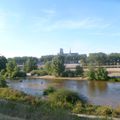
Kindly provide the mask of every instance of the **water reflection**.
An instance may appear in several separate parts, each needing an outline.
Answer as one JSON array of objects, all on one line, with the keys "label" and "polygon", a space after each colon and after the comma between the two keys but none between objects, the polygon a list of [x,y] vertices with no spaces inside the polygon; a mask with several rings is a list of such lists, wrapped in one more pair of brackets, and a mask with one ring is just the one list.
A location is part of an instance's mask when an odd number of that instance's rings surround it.
[{"label": "water reflection", "polygon": [[89,81],[88,84],[88,93],[89,95],[95,97],[93,96],[104,95],[107,93],[108,87],[107,82],[98,81],[100,82],[93,81]]}]

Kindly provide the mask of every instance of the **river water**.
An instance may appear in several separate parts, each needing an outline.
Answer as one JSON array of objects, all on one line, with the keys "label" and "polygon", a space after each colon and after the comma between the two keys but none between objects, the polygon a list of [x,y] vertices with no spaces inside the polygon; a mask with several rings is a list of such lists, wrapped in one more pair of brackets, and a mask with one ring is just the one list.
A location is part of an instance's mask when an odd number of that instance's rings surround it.
[{"label": "river water", "polygon": [[42,96],[43,94],[43,90],[49,86],[54,86],[56,88],[65,88],[76,91],[77,92],[80,94],[84,95],[91,103],[99,105],[109,105],[113,107],[120,105],[120,83],[97,81],[89,81],[81,80],[83,81],[73,80],[52,80],[34,79],[25,79],[27,80],[22,80],[22,82],[18,81],[11,81],[9,84],[10,87],[24,92],[28,94],[38,96]]}]

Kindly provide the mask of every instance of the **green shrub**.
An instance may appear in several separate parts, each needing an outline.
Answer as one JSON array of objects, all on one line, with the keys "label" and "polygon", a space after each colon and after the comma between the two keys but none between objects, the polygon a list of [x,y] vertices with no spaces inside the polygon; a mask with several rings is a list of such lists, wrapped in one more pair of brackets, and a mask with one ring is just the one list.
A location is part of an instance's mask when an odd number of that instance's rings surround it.
[{"label": "green shrub", "polygon": [[100,68],[102,67],[98,68],[95,74],[96,80],[108,80],[108,73],[105,68]]},{"label": "green shrub", "polygon": [[91,80],[108,80],[109,79],[108,74],[108,73],[105,68],[103,68],[99,67],[96,71],[94,68],[90,68],[87,74],[88,79]]},{"label": "green shrub", "polygon": [[1,75],[1,72],[0,74],[0,87],[7,87],[7,84],[4,78],[5,77]]},{"label": "green shrub", "polygon": [[101,106],[96,109],[96,114],[99,115],[107,116],[112,115],[112,108],[108,106]]},{"label": "green shrub", "polygon": [[64,108],[64,107],[67,108],[72,108],[73,104],[74,106],[78,101],[82,101],[80,102],[85,103],[86,102],[83,97],[81,97],[75,92],[69,90],[61,89],[57,91],[52,94],[49,95],[49,100],[55,105],[56,105],[60,106]]},{"label": "green shrub", "polygon": [[83,68],[84,67],[78,66],[76,66],[76,68],[75,72],[76,76],[81,76],[79,77],[83,76],[83,71],[84,73]]},{"label": "green shrub", "polygon": [[39,70],[34,70],[30,73],[34,76],[35,75],[41,76],[48,75],[46,71],[47,70],[41,69]]},{"label": "green shrub", "polygon": [[119,116],[120,118],[120,106],[116,107],[118,108],[115,108],[114,112],[114,116]]},{"label": "green shrub", "polygon": [[35,97],[28,95],[25,94],[25,93],[15,90],[8,88],[0,88],[0,98],[3,99],[14,101],[17,101],[26,103],[36,105],[34,104],[39,104],[39,99],[38,99]]},{"label": "green shrub", "polygon": [[75,76],[75,71],[67,70],[63,73],[63,77],[75,77],[76,75]]},{"label": "green shrub", "polygon": [[89,79],[90,80],[96,80],[95,71],[95,69],[94,68],[90,68],[88,72],[87,71],[87,76]]},{"label": "green shrub", "polygon": [[75,106],[73,108],[72,112],[78,114],[82,113],[84,108],[83,109],[83,105],[80,101],[78,102],[77,102]]},{"label": "green shrub", "polygon": [[48,87],[48,88],[44,90],[43,95],[48,95],[55,92],[57,90],[53,87]]}]

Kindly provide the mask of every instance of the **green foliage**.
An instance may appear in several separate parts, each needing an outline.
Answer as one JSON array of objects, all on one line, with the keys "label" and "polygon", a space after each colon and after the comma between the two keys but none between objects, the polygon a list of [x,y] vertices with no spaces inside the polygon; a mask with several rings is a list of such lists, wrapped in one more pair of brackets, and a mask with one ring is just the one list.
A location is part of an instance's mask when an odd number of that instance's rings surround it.
[{"label": "green foliage", "polygon": [[75,77],[76,75],[75,71],[67,70],[65,72],[64,70],[63,77]]},{"label": "green foliage", "polygon": [[96,80],[96,75],[95,74],[96,72],[94,68],[89,68],[89,71],[87,72],[87,76],[89,80]]},{"label": "green foliage", "polygon": [[108,106],[101,106],[96,109],[96,114],[99,115],[107,116],[112,115],[112,108]]},{"label": "green foliage", "polygon": [[115,117],[120,116],[120,106],[116,106],[118,107],[114,109],[116,110],[113,111]]},{"label": "green foliage", "polygon": [[40,101],[35,97],[28,95],[25,94],[25,93],[15,90],[8,88],[0,88],[0,99],[4,99],[7,100],[20,102],[29,104],[34,105],[40,104],[39,103]]},{"label": "green foliage", "polygon": [[65,69],[64,62],[64,57],[62,56],[57,56],[53,58],[52,63],[52,71],[53,75],[55,75],[57,77],[62,76]]},{"label": "green foliage", "polygon": [[4,56],[0,56],[0,71],[5,69],[6,67],[7,60]]},{"label": "green foliage", "polygon": [[84,108],[83,109],[83,105],[80,101],[78,102],[77,102],[73,108],[72,112],[78,114],[82,113]]},{"label": "green foliage", "polygon": [[100,66],[101,65],[105,65],[107,60],[107,55],[104,53],[100,53],[102,52],[98,53],[90,53],[88,59],[90,65],[95,65]]},{"label": "green foliage", "polygon": [[[16,90],[15,90],[8,88],[0,88],[0,109],[0,113],[7,114],[7,115],[19,117],[28,120],[37,120],[40,118],[43,120],[66,120],[80,120],[83,118],[78,118],[71,115],[71,112],[77,114],[85,114],[101,116],[107,116],[111,117],[112,116],[119,117],[120,113],[120,108],[112,109],[111,107],[107,106],[99,106],[87,104],[84,102],[82,101],[85,101],[74,92],[67,90],[58,90],[50,94],[49,93],[48,100],[43,101],[38,98],[31,96],[25,94]],[[93,120],[92,118],[91,120]]]},{"label": "green foliage", "polygon": [[48,88],[44,90],[43,95],[48,95],[55,92],[57,90],[53,87],[48,87]]},{"label": "green foliage", "polygon": [[48,75],[52,75],[52,62],[49,61],[45,63],[45,70],[47,71]]},{"label": "green foliage", "polygon": [[42,76],[47,75],[47,74],[46,70],[42,69],[38,70],[33,70],[31,71],[31,75],[32,75],[35,76],[33,75]]},{"label": "green foliage", "polygon": [[78,66],[76,66],[76,70],[75,71],[69,70],[64,71],[63,76],[64,77],[70,77],[83,76],[83,72],[84,72],[82,67]]},{"label": "green foliage", "polygon": [[76,72],[75,70],[76,76],[83,76],[83,72],[84,72],[82,67],[80,66],[76,66]]},{"label": "green foliage", "polygon": [[5,80],[1,74],[0,72],[0,87],[5,88],[3,87],[7,87],[7,84]]},{"label": "green foliage", "polygon": [[39,59],[35,57],[30,57],[24,56],[26,57],[20,57],[8,58],[8,63],[10,61],[14,61],[19,65],[24,65],[26,62],[27,61],[30,59],[31,59],[37,63],[38,63]]},{"label": "green foliage", "polygon": [[49,99],[53,105],[58,106],[65,108],[72,108],[74,104],[75,105],[78,101],[82,101],[80,102],[84,103],[87,101],[81,96],[80,96],[75,92],[69,90],[61,89],[59,90],[58,90],[52,94],[51,94],[47,97],[49,97]]},{"label": "green foliage", "polygon": [[96,72],[96,80],[108,80],[108,73],[105,68],[103,68],[99,67]]},{"label": "green foliage", "polygon": [[108,73],[105,68],[103,68],[99,67],[96,71],[94,68],[90,68],[88,72],[87,76],[89,79],[90,80],[108,80],[109,79],[108,74]]},{"label": "green foliage", "polygon": [[13,79],[17,77],[26,77],[26,73],[22,71],[21,72],[19,66],[18,68],[16,62],[14,61],[9,61],[6,66],[8,67],[6,67],[6,71],[4,75],[7,79],[8,78]]},{"label": "green foliage", "polygon": [[24,71],[28,73],[32,71],[32,70],[36,70],[37,68],[37,62],[35,61],[31,58],[29,59],[25,62],[24,69]]}]

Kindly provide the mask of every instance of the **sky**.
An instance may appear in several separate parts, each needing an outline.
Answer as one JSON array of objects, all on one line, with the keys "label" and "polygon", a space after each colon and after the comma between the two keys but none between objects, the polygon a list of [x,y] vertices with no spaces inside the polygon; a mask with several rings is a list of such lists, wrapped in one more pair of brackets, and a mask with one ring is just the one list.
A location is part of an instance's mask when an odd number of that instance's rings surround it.
[{"label": "sky", "polygon": [[0,54],[1,54],[7,57],[24,56],[32,56],[39,57],[43,55],[56,54],[58,53],[60,48],[63,48],[65,53],[70,51],[70,48],[72,52],[77,52],[81,54],[87,53],[101,52],[110,53],[116,52],[120,53],[120,0],[0,0]]}]

